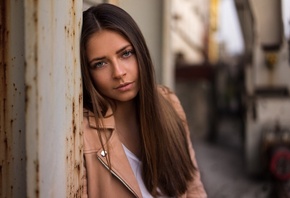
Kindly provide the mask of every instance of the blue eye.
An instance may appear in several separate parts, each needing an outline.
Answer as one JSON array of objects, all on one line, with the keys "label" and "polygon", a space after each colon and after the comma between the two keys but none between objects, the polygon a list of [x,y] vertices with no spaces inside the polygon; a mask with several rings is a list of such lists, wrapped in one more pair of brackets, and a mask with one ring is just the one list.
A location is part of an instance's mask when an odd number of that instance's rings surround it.
[{"label": "blue eye", "polygon": [[128,50],[124,51],[122,55],[124,58],[128,58],[129,57],[133,54],[133,50]]},{"label": "blue eye", "polygon": [[105,62],[101,61],[99,62],[95,62],[97,63],[92,64],[92,68],[95,69],[97,69],[103,67],[105,64]]}]

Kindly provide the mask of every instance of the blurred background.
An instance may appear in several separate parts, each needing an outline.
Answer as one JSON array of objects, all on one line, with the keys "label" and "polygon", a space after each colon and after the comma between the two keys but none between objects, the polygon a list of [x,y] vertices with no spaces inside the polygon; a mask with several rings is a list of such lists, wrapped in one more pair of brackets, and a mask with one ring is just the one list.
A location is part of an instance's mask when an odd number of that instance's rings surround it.
[{"label": "blurred background", "polygon": [[290,176],[290,100],[289,96],[290,80],[289,46],[290,38],[290,0],[187,0],[147,1],[117,0],[115,1],[105,1],[118,5],[130,13],[137,22],[145,36],[155,64],[157,78],[159,82],[168,86],[177,93],[185,110],[203,182],[210,198],[290,197],[290,187],[287,183]]},{"label": "blurred background", "polygon": [[128,11],[138,23],[145,36],[155,64],[157,78],[159,82],[168,86],[177,93],[185,110],[203,182],[210,198],[219,198],[290,197],[290,187],[288,183],[290,176],[290,99],[289,95],[290,81],[289,43],[290,39],[290,0],[173,0],[159,1],[151,0],[145,1],[117,0],[108,2],[116,4]]},{"label": "blurred background", "polygon": [[81,81],[79,67],[79,39],[81,24],[82,11],[95,4],[104,2],[118,5],[127,11],[137,22],[146,39],[155,67],[157,81],[169,87],[176,92],[186,113],[191,136],[203,182],[209,198],[290,198],[290,99],[289,95],[290,81],[290,0],[101,0],[66,1],[52,0],[22,1],[14,0],[0,1],[0,168],[0,197],[81,197],[82,149],[82,133],[81,129],[82,109]]}]

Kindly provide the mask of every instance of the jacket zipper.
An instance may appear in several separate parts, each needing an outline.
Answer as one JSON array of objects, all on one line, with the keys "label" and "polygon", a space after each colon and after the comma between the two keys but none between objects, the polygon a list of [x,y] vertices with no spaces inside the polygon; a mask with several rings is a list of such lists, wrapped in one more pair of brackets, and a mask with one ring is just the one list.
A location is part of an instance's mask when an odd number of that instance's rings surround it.
[{"label": "jacket zipper", "polygon": [[99,156],[97,156],[99,161],[104,165],[106,169],[112,173],[121,183],[123,183],[124,186],[137,198],[138,198],[138,196],[134,191],[121,177],[115,172],[111,169],[109,167]]}]

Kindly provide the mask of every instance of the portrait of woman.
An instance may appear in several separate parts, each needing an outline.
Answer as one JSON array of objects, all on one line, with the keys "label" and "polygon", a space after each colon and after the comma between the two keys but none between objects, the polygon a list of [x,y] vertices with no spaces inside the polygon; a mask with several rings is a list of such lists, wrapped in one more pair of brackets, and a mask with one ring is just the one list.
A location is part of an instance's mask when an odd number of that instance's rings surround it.
[{"label": "portrait of woman", "polygon": [[84,104],[83,121],[84,145],[84,156],[83,197],[146,197],[182,197],[203,198],[207,196],[200,178],[200,174],[191,142],[185,114],[177,97],[170,89],[156,83],[153,64],[144,38],[137,24],[127,12],[115,5],[103,3],[92,7],[83,12],[83,20],[80,46]]}]

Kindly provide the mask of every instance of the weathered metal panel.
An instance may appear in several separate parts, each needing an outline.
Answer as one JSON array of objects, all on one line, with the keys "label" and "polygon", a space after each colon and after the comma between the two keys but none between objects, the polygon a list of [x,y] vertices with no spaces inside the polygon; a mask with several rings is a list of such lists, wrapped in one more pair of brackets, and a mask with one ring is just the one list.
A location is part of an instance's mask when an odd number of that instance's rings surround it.
[{"label": "weathered metal panel", "polygon": [[0,2],[0,74],[0,153],[0,197],[21,197],[26,194],[25,175],[26,177],[25,166],[25,122],[24,118],[25,106],[24,69],[24,40],[23,36],[24,32],[24,19],[23,15],[24,11],[23,1],[11,0],[9,1],[5,0]]},{"label": "weathered metal panel", "polygon": [[81,84],[79,60],[79,38],[81,25],[82,1],[36,0],[25,0],[25,49],[26,71],[26,111],[27,173],[27,197],[80,197],[81,190],[82,136],[81,129],[82,105]]}]

